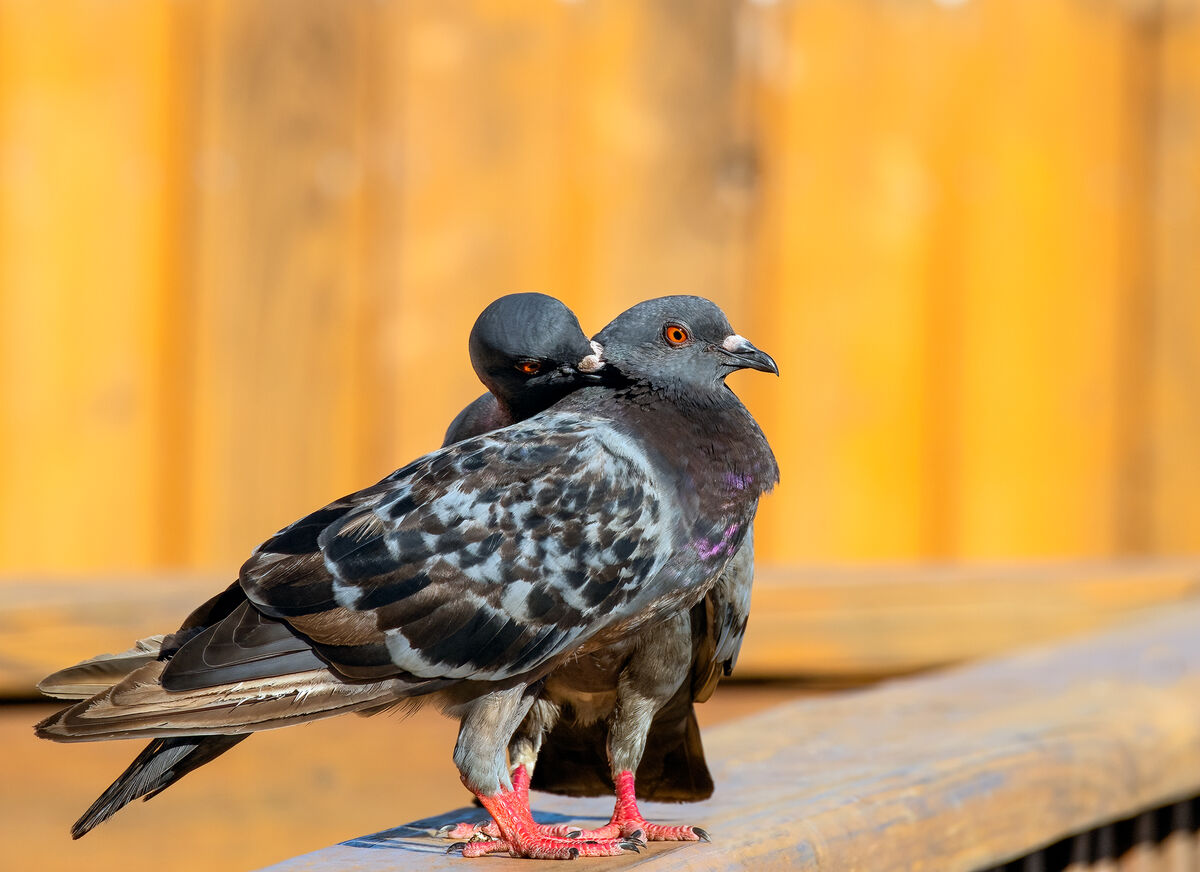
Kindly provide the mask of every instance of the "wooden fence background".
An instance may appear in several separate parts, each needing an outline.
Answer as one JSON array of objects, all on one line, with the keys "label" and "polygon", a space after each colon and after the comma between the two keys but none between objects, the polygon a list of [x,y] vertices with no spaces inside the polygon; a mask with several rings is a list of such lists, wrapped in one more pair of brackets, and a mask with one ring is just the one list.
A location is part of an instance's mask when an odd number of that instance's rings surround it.
[{"label": "wooden fence background", "polygon": [[785,480],[760,513],[759,555],[774,563],[1113,556],[1200,551],[1200,3],[1144,0],[813,0],[742,2],[193,0],[0,0],[0,572],[99,572],[181,565],[232,572],[258,540],[321,502],[370,482],[439,442],[445,423],[480,390],[466,362],[465,337],[481,306],[506,291],[539,290],[563,297],[592,332],[637,299],[687,291],[720,301],[738,329],[777,357],[784,377],[735,376],[777,450]]}]

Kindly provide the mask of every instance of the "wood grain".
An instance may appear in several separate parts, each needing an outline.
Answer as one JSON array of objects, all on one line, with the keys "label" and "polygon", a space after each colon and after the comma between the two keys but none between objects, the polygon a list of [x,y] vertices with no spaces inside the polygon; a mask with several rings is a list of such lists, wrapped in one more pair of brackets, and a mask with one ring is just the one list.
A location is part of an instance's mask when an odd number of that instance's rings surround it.
[{"label": "wood grain", "polygon": [[[141,747],[135,742],[108,742],[69,746],[35,739],[31,726],[56,708],[48,703],[34,705],[0,705],[0,833],[5,869],[74,872],[84,865],[92,872],[126,872],[131,869],[154,869],[160,872],[208,872],[257,868],[349,837],[368,828],[381,828],[463,802],[467,796],[451,760],[457,724],[429,707],[410,716],[344,717],[256,735],[211,765],[203,767],[149,803],[135,803],[79,841],[71,841],[68,827]],[[702,728],[752,714],[804,695],[794,687],[724,687],[698,712]]]},{"label": "wood grain", "polygon": [[125,569],[158,566],[166,557],[157,517],[163,493],[159,476],[168,446],[162,428],[167,412],[168,375],[162,368],[165,349],[177,341],[163,290],[172,276],[167,244],[174,233],[179,180],[170,173],[174,121],[171,17],[163,3],[147,0],[102,4],[70,1],[58,4],[6,0],[0,4],[0,379],[0,560],[7,570],[77,572],[103,565]]},{"label": "wood grain", "polygon": [[1125,280],[1130,248],[1144,243],[1140,227],[1126,224],[1123,217],[1143,192],[1124,184],[1130,173],[1141,168],[1139,113],[1130,88],[1138,22],[1118,5],[1026,1],[1014,3],[972,4],[960,11],[973,16],[983,38],[963,71],[971,84],[957,182],[963,199],[956,333],[961,356],[955,363],[955,465],[951,487],[952,555],[965,558],[1000,558],[1013,552],[1048,557],[1095,555],[1118,551],[1119,418],[1130,411],[1120,405],[1121,330],[1137,328],[1122,321],[1127,297],[1142,291]]},{"label": "wood grain", "polygon": [[1200,598],[1200,563],[1192,559],[1098,563],[1071,563],[1013,566],[939,567],[879,569],[764,567],[756,575],[750,622],[736,674],[740,678],[806,677],[824,681],[844,681],[900,674],[997,655],[1024,646],[1113,626],[1150,610]]},{"label": "wood grain", "polygon": [[1157,156],[1152,217],[1154,233],[1153,288],[1150,318],[1153,338],[1150,394],[1152,398],[1151,428],[1143,448],[1148,472],[1150,548],[1167,553],[1193,553],[1200,549],[1200,514],[1195,505],[1200,488],[1200,362],[1200,342],[1195,338],[1200,327],[1200,248],[1195,244],[1200,235],[1200,16],[1193,4],[1168,2],[1162,23],[1157,114]]},{"label": "wood grain", "polygon": [[631,302],[663,293],[703,293],[724,305],[736,328],[779,358],[784,377],[737,376],[731,381],[760,418],[780,457],[784,482],[763,507],[757,546],[765,561],[781,564],[1197,552],[1200,530],[1191,497],[1200,487],[1196,215],[1200,215],[1198,26],[1193,3],[984,0],[953,4],[839,0],[608,4],[465,0],[333,5],[312,0],[64,0],[49,11],[31,0],[0,0],[0,570],[93,573],[178,565],[232,573],[250,546],[307,510],[368,483],[436,445],[449,418],[480,391],[462,349],[482,305],[509,290],[557,293],[593,332]]},{"label": "wood grain", "polygon": [[[789,704],[709,732],[705,743],[718,788],[714,799],[692,806],[645,806],[647,818],[703,823],[713,835],[713,844],[652,847],[643,854],[583,863],[583,869],[642,867],[666,870],[737,868],[883,872],[918,869],[970,872],[1020,856],[1069,835],[1200,791],[1200,604],[1192,605],[1101,635],[860,692]],[[271,866],[271,871],[457,869],[461,858],[447,857],[426,829],[471,812],[461,809]],[[605,816],[607,803],[536,796],[534,812],[585,820]],[[497,868],[517,868],[514,861],[496,859]]]},{"label": "wood grain", "polygon": [[[766,567],[757,572],[751,620],[735,675],[740,679],[794,679],[837,684],[865,681],[990,656],[1022,646],[1110,626],[1155,609],[1176,606],[1200,598],[1200,561],[1184,559],[1114,563],[949,568],[837,569]],[[226,585],[222,577],[179,574],[125,579],[31,580],[19,585],[10,579],[0,600],[0,696],[29,697],[37,681],[52,671],[102,652],[124,651],[138,638],[174,629],[190,610]]]},{"label": "wood grain", "polygon": [[342,493],[362,487],[389,470],[372,467],[362,448],[374,445],[370,430],[376,404],[390,402],[378,389],[372,315],[373,291],[364,274],[366,192],[373,179],[364,142],[367,113],[366,81],[373,7],[359,3],[343,8],[320,2],[206,2],[202,18],[200,103],[195,160],[197,213],[194,298],[187,314],[192,355],[189,453],[179,460],[187,466],[188,524],[175,533],[185,539],[187,565],[234,568],[265,535]]}]

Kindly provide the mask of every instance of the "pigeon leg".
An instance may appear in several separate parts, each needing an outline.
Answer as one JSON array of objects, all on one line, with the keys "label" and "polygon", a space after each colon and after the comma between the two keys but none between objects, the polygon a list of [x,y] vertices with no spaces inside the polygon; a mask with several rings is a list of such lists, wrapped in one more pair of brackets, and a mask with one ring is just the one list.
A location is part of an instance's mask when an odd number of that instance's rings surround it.
[{"label": "pigeon leg", "polygon": [[491,814],[501,835],[496,839],[483,839],[452,846],[451,850],[461,847],[463,857],[476,857],[506,851],[514,856],[538,859],[573,859],[580,856],[617,856],[628,850],[638,851],[642,845],[635,840],[617,838],[611,839],[580,840],[548,836],[541,834],[529,811],[527,799],[514,790],[502,790],[493,796],[477,795],[483,805]]},{"label": "pigeon leg", "polygon": [[615,825],[622,836],[628,836],[640,830],[646,841],[709,841],[708,834],[704,829],[690,825],[670,826],[648,823],[637,808],[634,773],[628,770],[619,773],[616,779],[617,789],[617,799],[610,827]]},{"label": "pigeon leg", "polygon": [[608,824],[596,830],[584,831],[578,836],[583,839],[631,838],[638,834],[647,841],[687,841],[708,840],[704,830],[689,826],[664,826],[647,822],[637,807],[634,774],[644,754],[648,734],[655,715],[671,698],[687,677],[692,657],[690,618],[685,613],[664,624],[652,638],[647,639],[619,677],[617,703],[609,721],[608,749],[616,791],[616,801],[612,818]]},{"label": "pigeon leg", "polygon": [[[494,820],[476,823],[460,822],[454,825],[445,827],[438,831],[439,836],[455,841],[476,839],[481,836],[491,839],[501,839],[500,829]],[[524,805],[525,809],[530,809],[529,791],[530,777],[524,764],[519,764],[511,773],[513,792]],[[576,825],[542,825],[535,822],[534,827],[541,836],[573,838],[582,830]]]},{"label": "pigeon leg", "polygon": [[[532,772],[545,734],[559,718],[559,708],[549,701],[540,699],[533,703],[521,724],[510,741],[508,753],[513,767],[510,774],[514,790],[523,799],[526,809],[530,808],[529,791]],[[493,820],[477,823],[462,822],[441,829],[438,834],[448,839],[459,840],[468,840],[482,835],[492,839],[500,837],[499,829]],[[538,829],[543,835],[573,838],[581,829],[573,825],[537,825]]]}]

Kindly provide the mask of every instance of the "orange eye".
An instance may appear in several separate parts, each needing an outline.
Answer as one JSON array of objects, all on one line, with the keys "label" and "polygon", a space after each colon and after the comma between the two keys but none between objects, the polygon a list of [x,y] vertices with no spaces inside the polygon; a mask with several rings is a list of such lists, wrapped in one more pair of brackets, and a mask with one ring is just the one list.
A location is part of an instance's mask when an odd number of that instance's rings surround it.
[{"label": "orange eye", "polygon": [[663,333],[665,339],[670,345],[677,346],[684,344],[690,339],[690,335],[686,329],[678,325],[671,324],[666,326]]},{"label": "orange eye", "polygon": [[540,372],[542,368],[542,362],[534,360],[527,360],[516,364],[516,369],[521,372],[528,375],[534,375]]}]

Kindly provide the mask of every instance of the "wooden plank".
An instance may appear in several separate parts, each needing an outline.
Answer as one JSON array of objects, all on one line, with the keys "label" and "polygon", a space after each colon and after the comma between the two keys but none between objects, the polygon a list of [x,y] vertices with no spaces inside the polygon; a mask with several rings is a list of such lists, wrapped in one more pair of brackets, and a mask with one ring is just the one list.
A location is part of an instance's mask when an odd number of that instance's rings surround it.
[{"label": "wooden plank", "polygon": [[4,327],[0,358],[0,562],[12,571],[84,572],[100,565],[124,569],[153,567],[167,556],[157,508],[168,446],[161,425],[169,393],[177,388],[164,364],[173,336],[162,289],[169,280],[179,181],[172,175],[175,80],[171,57],[171,4],[157,0],[110,3],[0,1],[0,322]]},{"label": "wooden plank", "polygon": [[1143,229],[1125,216],[1136,214],[1140,192],[1131,183],[1143,167],[1142,110],[1129,85],[1138,59],[1139,23],[1122,4],[1025,1],[968,4],[955,12],[971,17],[983,36],[965,71],[972,89],[955,182],[963,188],[961,246],[953,292],[958,296],[960,360],[955,361],[955,452],[950,511],[952,555],[964,558],[1103,556],[1119,549],[1119,475],[1124,458],[1120,416],[1122,353],[1128,300],[1140,290],[1127,281],[1131,249],[1144,244]]},{"label": "wooden plank", "polygon": [[[710,731],[705,742],[718,790],[713,800],[687,807],[645,804],[647,818],[700,823],[714,835],[712,844],[660,845],[615,860],[577,861],[586,869],[642,867],[665,870],[735,868],[887,871],[919,868],[969,872],[1022,856],[1074,833],[1200,792],[1200,605],[1192,603],[1169,614],[1101,635],[866,691],[795,703]],[[425,833],[442,823],[479,814],[465,807],[268,867],[274,872],[460,869],[461,859],[444,855],[444,844]],[[606,799],[573,800],[535,795],[533,808],[551,819],[602,820],[610,808]],[[496,859],[497,868],[517,868],[515,861]]]},{"label": "wooden plank", "polygon": [[1023,646],[1111,626],[1144,612],[1200,596],[1200,563],[1192,559],[1022,566],[937,567],[878,569],[765,567],[757,571],[749,626],[736,673],[739,678],[807,677],[835,682],[899,674],[996,655]]},{"label": "wooden plank", "polygon": [[[403,247],[388,280],[395,282],[396,304],[386,315],[397,400],[388,410],[399,456],[407,460],[438,443],[450,418],[481,390],[461,351],[475,315],[493,298],[512,291],[541,291],[559,296],[576,311],[589,335],[633,302],[667,293],[703,293],[737,312],[744,284],[741,256],[746,203],[723,171],[733,147],[733,2],[712,0],[689,5],[686,16],[670,1],[618,4],[529,3],[510,0],[451,3],[425,1],[401,4],[387,24],[393,45],[388,111],[399,148],[394,207]],[[430,359],[449,362],[430,371]]]},{"label": "wooden plank", "polygon": [[[1158,608],[1173,606],[1200,597],[1200,562],[1193,560],[968,568],[918,567],[868,570],[766,567],[758,570],[749,628],[736,673],[739,679],[774,678],[840,683],[864,681],[984,657],[1030,644],[1106,627]],[[52,671],[104,651],[125,650],[136,639],[175,628],[184,615],[227,583],[223,576],[159,575],[132,579],[7,581],[0,599],[0,696],[30,696],[37,680]]]},{"label": "wooden plank", "polygon": [[195,169],[197,209],[194,297],[186,313],[193,356],[188,389],[192,391],[186,489],[174,496],[188,501],[188,523],[180,529],[186,565],[233,569],[264,536],[338,495],[359,488],[396,466],[373,466],[362,447],[373,445],[372,424],[379,406],[391,402],[378,380],[374,289],[364,274],[368,190],[375,179],[363,132],[368,117],[366,76],[376,6],[283,0],[245,3],[215,0],[204,5],[200,23],[201,97]]},{"label": "wooden plank", "polygon": [[[71,841],[68,827],[139,750],[139,742],[113,742],[68,746],[35,739],[30,726],[57,708],[49,704],[0,706],[0,842],[4,847],[4,869],[46,872],[126,872],[131,869],[158,869],[167,872],[207,872],[256,868],[345,839],[367,827],[379,828],[466,800],[451,759],[457,724],[430,707],[403,719],[386,715],[374,718],[345,717],[257,735],[213,764],[200,769],[150,803],[135,803],[79,841]],[[800,697],[796,688],[724,687],[698,712],[703,729]]]},{"label": "wooden plank", "polygon": [[1150,469],[1146,485],[1150,492],[1149,548],[1166,553],[1194,553],[1200,550],[1200,513],[1196,509],[1195,495],[1200,492],[1200,367],[1200,248],[1195,243],[1200,237],[1200,18],[1193,3],[1169,2],[1164,4],[1156,144],[1157,161],[1152,218],[1156,241],[1153,266],[1151,408],[1151,430],[1146,447]]},{"label": "wooden plank", "polygon": [[936,537],[929,421],[944,397],[930,394],[928,358],[947,337],[931,335],[930,273],[941,254],[937,234],[955,222],[947,213],[936,161],[958,85],[962,55],[974,41],[962,18],[930,4],[886,4],[821,0],[799,4],[751,4],[743,11],[743,62],[750,77],[751,133],[756,148],[757,196],[752,245],[753,327],[744,331],[779,359],[782,377],[777,385],[746,380],[750,399],[780,459],[783,481],[760,515],[756,545],[764,560],[782,563],[915,559],[931,552]]}]

